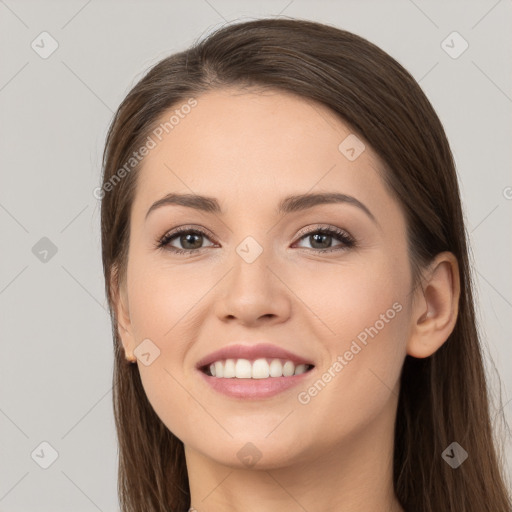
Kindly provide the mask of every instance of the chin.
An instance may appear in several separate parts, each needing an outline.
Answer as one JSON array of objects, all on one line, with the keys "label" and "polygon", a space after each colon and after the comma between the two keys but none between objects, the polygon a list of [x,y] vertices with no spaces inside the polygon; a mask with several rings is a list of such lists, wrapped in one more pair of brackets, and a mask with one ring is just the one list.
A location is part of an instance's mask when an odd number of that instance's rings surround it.
[{"label": "chin", "polygon": [[272,442],[268,439],[265,439],[264,435],[252,436],[246,433],[242,439],[235,438],[217,445],[215,451],[211,450],[212,446],[210,444],[203,453],[209,458],[220,464],[237,469],[260,470],[267,470],[280,468],[288,466],[296,462],[300,462],[301,454],[295,454],[293,450],[298,444],[294,442],[284,443],[280,441],[279,443]]}]

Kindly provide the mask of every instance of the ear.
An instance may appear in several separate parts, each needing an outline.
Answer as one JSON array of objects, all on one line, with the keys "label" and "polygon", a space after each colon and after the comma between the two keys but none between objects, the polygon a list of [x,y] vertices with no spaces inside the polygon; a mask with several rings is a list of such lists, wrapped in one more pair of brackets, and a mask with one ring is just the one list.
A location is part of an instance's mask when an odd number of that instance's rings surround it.
[{"label": "ear", "polygon": [[118,269],[116,265],[112,269],[110,278],[112,303],[115,311],[118,334],[123,346],[126,358],[133,362],[137,361],[134,355],[134,351],[136,347],[135,339],[133,333],[129,310],[129,306],[126,286],[124,282],[120,282]]},{"label": "ear", "polygon": [[421,286],[416,290],[413,302],[411,331],[407,346],[407,354],[417,358],[423,358],[428,357],[438,350],[448,338],[455,326],[458,314],[458,306],[460,294],[460,279],[458,263],[456,257],[450,252],[442,252],[437,255],[429,266],[422,279]]}]

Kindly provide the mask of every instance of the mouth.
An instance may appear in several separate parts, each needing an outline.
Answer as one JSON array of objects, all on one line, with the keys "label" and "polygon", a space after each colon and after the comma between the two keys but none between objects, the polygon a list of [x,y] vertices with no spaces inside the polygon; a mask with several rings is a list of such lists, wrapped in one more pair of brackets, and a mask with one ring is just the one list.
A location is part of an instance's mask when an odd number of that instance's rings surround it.
[{"label": "mouth", "polygon": [[310,371],[314,368],[313,364],[296,363],[288,359],[270,358],[246,359],[242,358],[236,359],[229,359],[219,360],[207,365],[202,366],[198,369],[207,376],[222,379],[260,379],[287,378],[303,374]]},{"label": "mouth", "polygon": [[310,379],[310,374],[315,373],[314,361],[305,356],[298,355],[278,345],[267,343],[261,343],[254,345],[244,344],[228,345],[205,356],[196,363],[196,370],[208,388],[231,398],[247,400],[256,400],[267,399],[281,394],[300,384],[305,385],[305,379]]},{"label": "mouth", "polygon": [[197,368],[199,375],[207,386],[215,392],[232,399],[247,401],[254,401],[267,400],[281,395],[299,385],[306,386],[306,379],[309,379],[311,374],[315,374],[315,366],[311,364],[300,363],[296,364],[288,360],[259,358],[254,360],[244,359],[234,359],[220,360]]}]

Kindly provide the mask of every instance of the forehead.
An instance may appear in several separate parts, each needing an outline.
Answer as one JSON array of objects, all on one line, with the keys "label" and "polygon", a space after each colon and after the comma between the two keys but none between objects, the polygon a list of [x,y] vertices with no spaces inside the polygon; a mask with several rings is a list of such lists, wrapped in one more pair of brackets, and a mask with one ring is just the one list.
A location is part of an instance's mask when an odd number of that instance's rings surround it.
[{"label": "forehead", "polygon": [[251,92],[233,88],[213,91],[197,96],[196,105],[170,120],[180,105],[176,105],[160,117],[160,140],[154,134],[155,146],[143,160],[137,187],[136,204],[142,207],[170,192],[205,194],[218,197],[226,204],[236,200],[243,205],[260,201],[277,203],[283,195],[313,191],[337,191],[358,196],[360,200],[367,202],[379,195],[390,201],[379,175],[380,162],[373,150],[352,132],[351,128],[326,106],[289,93],[279,91]]}]

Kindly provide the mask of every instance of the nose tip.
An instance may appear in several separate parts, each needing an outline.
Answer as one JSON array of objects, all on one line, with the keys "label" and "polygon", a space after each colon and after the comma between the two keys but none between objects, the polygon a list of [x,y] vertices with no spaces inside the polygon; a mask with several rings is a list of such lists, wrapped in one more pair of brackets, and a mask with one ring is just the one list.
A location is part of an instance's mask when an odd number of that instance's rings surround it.
[{"label": "nose tip", "polygon": [[282,280],[275,275],[262,256],[261,256],[251,264],[242,259],[235,263],[226,278],[216,303],[217,314],[225,320],[231,320],[238,319],[247,325],[251,325],[258,321],[267,323],[281,321],[289,316],[291,308],[286,285],[282,285]]}]

